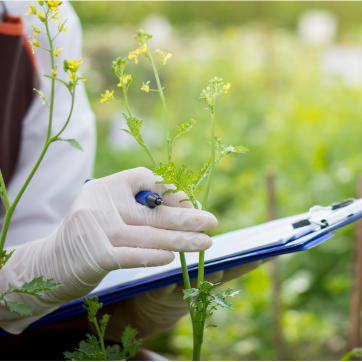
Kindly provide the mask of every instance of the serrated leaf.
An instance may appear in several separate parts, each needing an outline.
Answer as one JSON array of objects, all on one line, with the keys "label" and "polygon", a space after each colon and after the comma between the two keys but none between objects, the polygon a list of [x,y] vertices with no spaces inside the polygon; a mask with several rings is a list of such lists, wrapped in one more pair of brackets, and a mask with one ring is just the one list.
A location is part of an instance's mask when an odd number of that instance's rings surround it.
[{"label": "serrated leaf", "polygon": [[212,328],[216,328],[218,326],[214,325],[207,325],[204,329],[212,327]]},{"label": "serrated leaf", "polygon": [[92,296],[94,297],[85,297],[84,299],[84,303],[83,308],[87,310],[88,312],[88,316],[90,321],[92,321],[95,317],[97,313],[103,306],[103,304],[98,301],[98,297],[96,296]]},{"label": "serrated leaf", "polygon": [[240,290],[238,291],[233,292],[233,289],[232,288],[228,288],[225,292],[225,296],[228,297],[232,297],[240,293],[241,292]]},{"label": "serrated leaf", "polygon": [[9,307],[10,311],[12,312],[16,312],[22,315],[32,315],[32,311],[31,307],[25,304],[21,304],[15,301],[9,301],[4,299],[6,306]]},{"label": "serrated leaf", "polygon": [[177,189],[169,189],[163,194],[172,193],[176,193],[182,191],[186,193],[186,194],[194,205],[196,201],[194,190],[195,171],[189,170],[189,166],[185,165],[186,164],[181,165],[179,169],[177,167],[173,162],[168,162],[170,163],[164,164],[160,163],[160,166],[152,170],[154,174],[162,177],[164,181],[159,181],[155,183],[162,184],[173,184]]},{"label": "serrated leaf", "polygon": [[133,357],[139,352],[139,348],[137,348],[141,345],[142,341],[141,339],[135,339],[135,337],[138,333],[137,329],[132,328],[129,324],[123,332],[121,338],[123,349],[121,353],[123,361],[129,359]]},{"label": "serrated leaf", "polygon": [[[69,357],[71,361],[105,361],[105,356],[103,352],[98,352],[95,354],[89,354],[79,349],[77,351],[78,353],[76,354],[75,352]],[[70,355],[68,354],[67,354],[68,356]]]},{"label": "serrated leaf", "polygon": [[144,141],[141,135],[141,129],[143,124],[143,120],[135,117],[130,117],[125,114],[123,114],[124,117],[126,121],[126,123],[129,129],[129,131],[122,129],[124,131],[132,135],[136,140],[139,144],[144,145]]},{"label": "serrated leaf", "polygon": [[121,353],[121,349],[119,345],[115,344],[115,345],[106,347],[106,356],[109,361],[122,361],[123,359]]},{"label": "serrated leaf", "polygon": [[196,122],[195,120],[191,119],[190,121],[184,124],[182,124],[179,128],[177,125],[177,128],[175,132],[174,136],[171,142],[171,149],[173,146],[173,144],[176,138],[180,136],[182,134],[189,132],[194,126]]},{"label": "serrated leaf", "polygon": [[9,288],[4,294],[4,295],[12,293],[19,293],[32,295],[37,296],[42,296],[45,294],[40,292],[45,291],[56,289],[62,285],[61,283],[56,283],[54,282],[54,278],[48,279],[44,281],[42,276],[35,278],[30,282],[26,282],[21,288],[12,288],[10,284],[9,283]]},{"label": "serrated leaf", "polygon": [[2,255],[0,259],[0,269],[4,266],[9,259],[11,257],[15,250],[13,250],[9,253],[6,252],[6,250],[3,250]]},{"label": "serrated leaf", "polygon": [[83,340],[79,343],[79,348],[75,350],[77,351],[71,352],[65,352],[63,353],[65,358],[71,360],[82,360],[84,353],[88,356],[91,355],[96,355],[96,353],[92,345],[89,343]]},{"label": "serrated leaf", "polygon": [[190,297],[195,297],[199,295],[199,290],[195,288],[189,288],[191,289],[187,289],[183,290],[184,295],[183,298],[184,299],[186,299]]},{"label": "serrated leaf", "polygon": [[215,284],[205,281],[201,283],[200,282],[199,288],[201,293],[202,292],[206,294],[208,294],[211,289],[214,285]]},{"label": "serrated leaf", "polygon": [[79,143],[74,139],[59,139],[59,140],[68,142],[71,146],[81,151],[83,151],[83,149]]},{"label": "serrated leaf", "polygon": [[225,307],[231,310],[233,310],[232,306],[231,308],[231,303],[226,301],[226,300],[223,299],[218,297],[219,296],[214,295],[213,298],[213,302],[222,307]]},{"label": "serrated leaf", "polygon": [[231,146],[222,145],[223,151],[220,152],[220,158],[227,155],[231,153],[245,153],[249,151],[248,149],[243,146],[239,146],[235,147]]},{"label": "serrated leaf", "polygon": [[104,314],[101,319],[100,322],[101,332],[104,334],[105,331],[110,317],[110,315]]}]

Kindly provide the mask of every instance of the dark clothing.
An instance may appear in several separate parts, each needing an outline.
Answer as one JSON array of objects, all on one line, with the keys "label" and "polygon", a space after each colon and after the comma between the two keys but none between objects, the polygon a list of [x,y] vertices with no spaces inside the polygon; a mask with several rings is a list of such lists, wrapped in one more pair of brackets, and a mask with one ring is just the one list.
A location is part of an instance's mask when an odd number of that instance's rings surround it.
[{"label": "dark clothing", "polygon": [[2,173],[6,184],[8,183],[15,169],[19,154],[21,137],[22,121],[29,108],[34,95],[33,86],[35,71],[35,64],[30,45],[24,34],[24,24],[21,17],[11,17],[5,13],[4,21],[0,22],[0,104],[0,169]]}]

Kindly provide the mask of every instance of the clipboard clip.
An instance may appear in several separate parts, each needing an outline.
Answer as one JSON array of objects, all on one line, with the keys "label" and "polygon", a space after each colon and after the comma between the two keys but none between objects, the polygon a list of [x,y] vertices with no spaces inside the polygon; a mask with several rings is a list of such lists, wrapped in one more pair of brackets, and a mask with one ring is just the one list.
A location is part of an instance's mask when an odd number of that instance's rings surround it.
[{"label": "clipboard clip", "polygon": [[312,207],[309,211],[307,218],[300,220],[296,222],[292,223],[293,228],[295,229],[299,228],[313,224],[319,225],[319,227],[324,228],[353,215],[357,212],[362,211],[362,199],[357,200],[353,198],[349,198],[340,202],[333,203],[332,205],[325,207],[317,205]]}]

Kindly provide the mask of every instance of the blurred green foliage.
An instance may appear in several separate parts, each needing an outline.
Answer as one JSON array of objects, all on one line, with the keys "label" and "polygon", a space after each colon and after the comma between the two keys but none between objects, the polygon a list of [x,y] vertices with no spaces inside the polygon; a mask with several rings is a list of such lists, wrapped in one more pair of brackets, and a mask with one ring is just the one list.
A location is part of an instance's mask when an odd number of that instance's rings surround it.
[{"label": "blurred green foliage", "polygon": [[[86,83],[92,106],[98,117],[98,148],[95,176],[100,177],[125,169],[141,166],[151,167],[146,154],[126,133],[121,136],[121,109],[115,104],[99,104],[100,94],[106,89],[115,91],[115,97],[123,97],[111,69],[111,61],[138,48],[132,37],[144,17],[156,13],[165,15],[173,25],[171,38],[162,45],[151,39],[150,46],[174,54],[161,71],[172,129],[192,118],[197,121],[195,128],[175,143],[174,161],[188,163],[198,170],[208,158],[209,115],[198,95],[215,74],[231,84],[230,92],[219,97],[217,107],[217,132],[223,143],[246,146],[251,151],[244,155],[231,155],[220,162],[213,182],[209,206],[220,222],[212,235],[267,222],[267,199],[265,175],[268,169],[273,169],[277,176],[278,218],[304,212],[316,204],[324,205],[355,196],[356,180],[361,171],[362,151],[361,145],[362,123],[361,86],[352,86],[335,77],[327,76],[322,70],[321,62],[327,49],[312,47],[302,43],[293,29],[302,10],[318,7],[332,9],[342,25],[349,21],[351,26],[358,26],[361,3],[331,2],[194,2],[74,2],[74,6],[84,24],[84,59]],[[353,241],[353,224],[335,232],[336,237],[309,251],[280,257],[282,277],[282,324],[287,346],[288,360],[333,360],[343,355],[347,336]],[[270,267],[266,265],[229,285],[243,291],[233,302],[234,312],[220,310],[209,322],[220,327],[206,331],[203,358],[207,360],[276,360],[272,324]],[[166,161],[162,106],[156,93],[145,93],[140,90],[143,81],[151,81],[151,89],[155,85],[149,64],[143,58],[136,66],[132,60],[126,69],[133,77],[129,99],[135,115],[145,120],[143,135],[159,161]],[[173,359],[190,359],[192,342],[190,322],[186,316],[172,331],[155,337],[146,342],[147,346]]]}]

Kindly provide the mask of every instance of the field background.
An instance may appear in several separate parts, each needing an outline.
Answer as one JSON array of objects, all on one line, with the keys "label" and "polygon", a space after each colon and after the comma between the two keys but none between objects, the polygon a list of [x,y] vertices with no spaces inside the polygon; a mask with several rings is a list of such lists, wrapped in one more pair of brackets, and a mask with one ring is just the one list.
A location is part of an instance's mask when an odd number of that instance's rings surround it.
[{"label": "field background", "polygon": [[[111,61],[137,48],[137,43],[132,37],[139,26],[155,34],[149,46],[171,52],[173,56],[161,70],[172,134],[176,126],[192,118],[198,121],[195,128],[175,144],[174,157],[177,163],[187,163],[197,170],[208,159],[209,115],[198,95],[215,74],[231,84],[229,94],[218,97],[216,133],[226,145],[244,145],[251,151],[247,154],[227,156],[218,166],[211,190],[210,209],[219,219],[219,226],[212,231],[213,235],[254,225],[267,221],[267,199],[265,173],[271,168],[276,174],[278,218],[306,211],[313,205],[326,205],[355,195],[357,178],[362,173],[361,114],[362,57],[360,48],[362,39],[361,15],[362,3],[355,2],[79,2],[72,2],[83,24],[84,36],[84,74],[91,104],[97,116],[98,134],[98,148],[95,178],[138,166],[150,167],[147,156],[130,137],[118,129],[124,127],[123,110],[115,104],[99,103],[100,94],[114,89],[116,97],[123,99],[117,80],[111,70]],[[353,254],[354,226],[348,226],[336,232],[335,238],[312,250],[279,258],[281,271],[282,326],[289,360],[338,360],[346,348]],[[233,300],[234,312],[219,309],[212,321],[219,328],[206,330],[203,358],[209,360],[277,360],[273,338],[271,299],[271,272],[268,264],[229,285],[242,290],[241,294]],[[136,66],[132,60],[127,70],[133,77],[129,100],[135,115],[145,120],[143,135],[159,161],[166,161],[162,109],[157,93],[145,93],[140,90],[142,83],[150,80],[151,88],[156,88],[149,63],[143,58]],[[148,347],[174,360],[191,359],[192,338],[189,320],[185,317],[170,331],[145,342]]]}]

